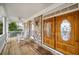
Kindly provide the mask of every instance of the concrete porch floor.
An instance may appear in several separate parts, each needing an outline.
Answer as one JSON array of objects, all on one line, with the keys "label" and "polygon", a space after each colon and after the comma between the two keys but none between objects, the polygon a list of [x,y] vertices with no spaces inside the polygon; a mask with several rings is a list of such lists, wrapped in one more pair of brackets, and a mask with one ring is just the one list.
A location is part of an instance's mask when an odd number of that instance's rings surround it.
[{"label": "concrete porch floor", "polygon": [[10,40],[5,46],[2,52],[2,55],[52,55],[52,53],[44,48],[35,43],[34,41],[30,40],[20,40],[19,44],[17,40],[15,39],[17,38],[10,38]]}]

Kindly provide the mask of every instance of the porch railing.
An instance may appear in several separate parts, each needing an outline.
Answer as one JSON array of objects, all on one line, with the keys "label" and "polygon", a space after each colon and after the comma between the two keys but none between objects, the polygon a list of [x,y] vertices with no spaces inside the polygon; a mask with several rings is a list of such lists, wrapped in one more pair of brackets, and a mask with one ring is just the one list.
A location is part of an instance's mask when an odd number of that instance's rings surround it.
[{"label": "porch railing", "polygon": [[2,50],[4,47],[5,42],[6,44],[6,38],[5,34],[1,34],[3,35],[0,35],[0,54]]},{"label": "porch railing", "polygon": [[18,35],[24,36],[24,31],[9,31],[8,33],[8,37],[16,37]]}]

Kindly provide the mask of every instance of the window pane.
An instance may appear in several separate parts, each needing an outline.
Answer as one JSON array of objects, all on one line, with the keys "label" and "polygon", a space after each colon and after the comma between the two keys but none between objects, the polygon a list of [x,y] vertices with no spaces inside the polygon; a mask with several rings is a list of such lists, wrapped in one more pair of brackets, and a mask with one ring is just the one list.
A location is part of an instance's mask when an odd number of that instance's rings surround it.
[{"label": "window pane", "polygon": [[1,16],[0,18],[0,35],[4,34],[3,33],[3,20]]}]

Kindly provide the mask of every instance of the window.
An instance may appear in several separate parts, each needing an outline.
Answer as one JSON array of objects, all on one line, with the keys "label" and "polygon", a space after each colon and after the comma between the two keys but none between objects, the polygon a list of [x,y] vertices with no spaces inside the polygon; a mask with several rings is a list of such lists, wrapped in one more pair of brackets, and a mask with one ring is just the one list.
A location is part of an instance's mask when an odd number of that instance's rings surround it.
[{"label": "window", "polygon": [[65,19],[65,20],[62,21],[61,26],[61,36],[64,41],[66,41],[70,39],[71,27],[71,25],[69,21]]},{"label": "window", "polygon": [[3,33],[3,17],[0,17],[0,35],[4,34]]}]

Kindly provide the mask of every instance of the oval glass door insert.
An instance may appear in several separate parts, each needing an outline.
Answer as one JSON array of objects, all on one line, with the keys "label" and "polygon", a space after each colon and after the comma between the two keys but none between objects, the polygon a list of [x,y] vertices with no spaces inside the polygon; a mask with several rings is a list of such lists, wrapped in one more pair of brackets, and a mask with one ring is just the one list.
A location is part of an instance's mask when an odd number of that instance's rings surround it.
[{"label": "oval glass door insert", "polygon": [[61,36],[64,41],[68,41],[70,38],[71,29],[71,25],[69,21],[66,19],[62,21],[61,26]]}]

